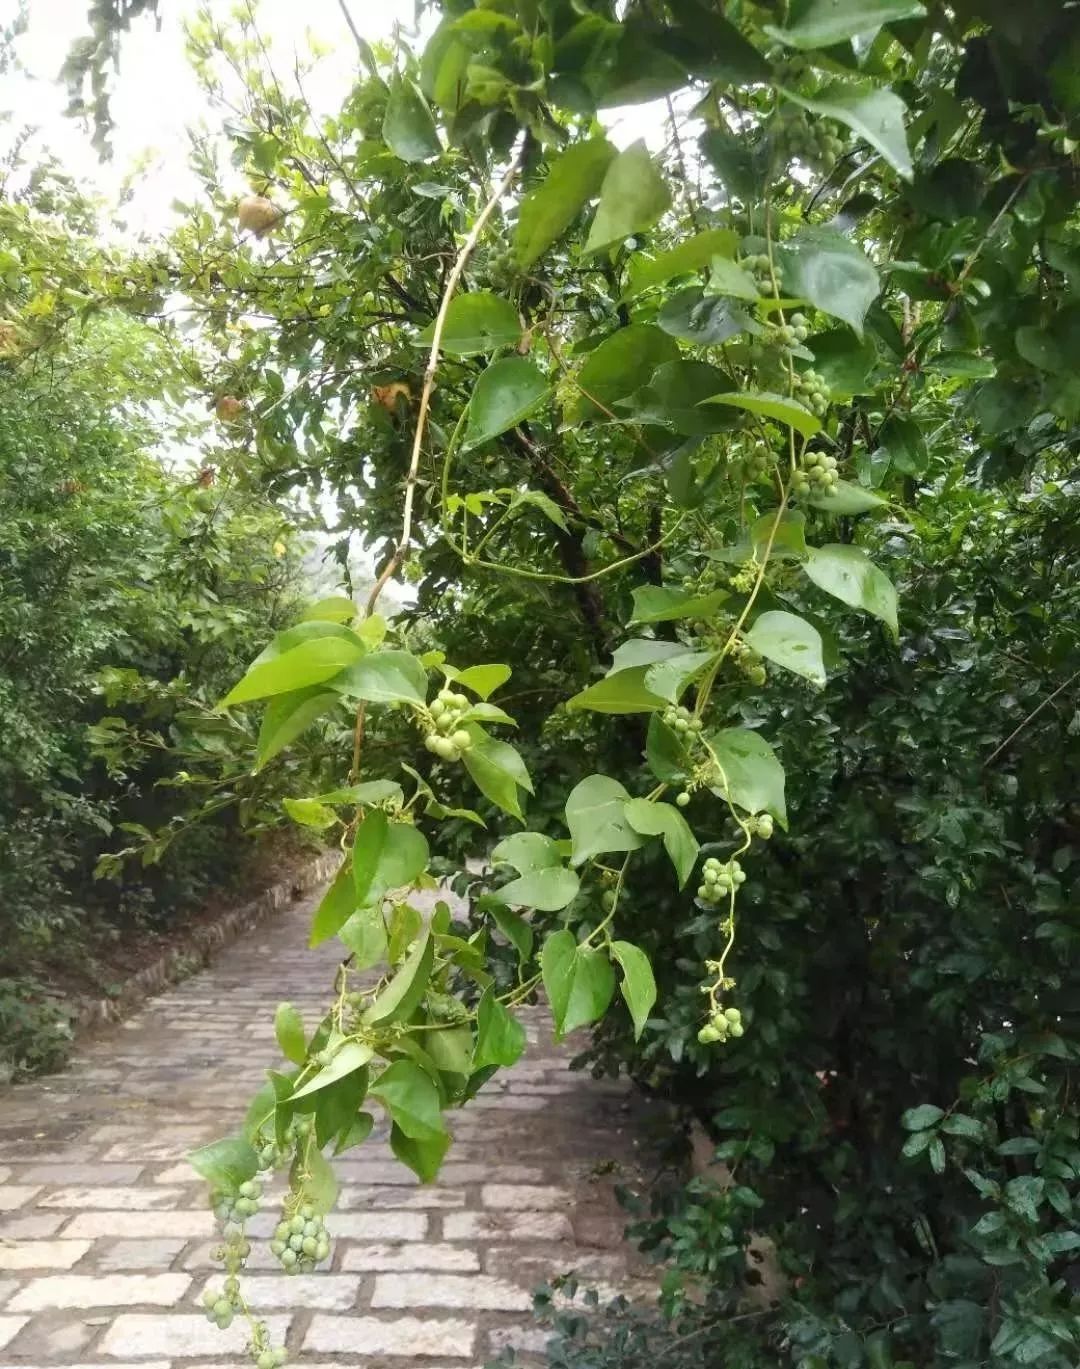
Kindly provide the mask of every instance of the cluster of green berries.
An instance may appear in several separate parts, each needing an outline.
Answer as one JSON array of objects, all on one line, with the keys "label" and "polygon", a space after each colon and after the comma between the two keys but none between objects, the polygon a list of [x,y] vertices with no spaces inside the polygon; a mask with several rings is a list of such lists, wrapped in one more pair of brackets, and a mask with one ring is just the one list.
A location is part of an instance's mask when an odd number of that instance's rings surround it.
[{"label": "cluster of green berries", "polygon": [[253,1179],[241,1183],[234,1192],[218,1189],[211,1191],[211,1201],[215,1215],[227,1234],[231,1226],[242,1227],[248,1218],[255,1215],[259,1209],[259,1201],[262,1191],[261,1184]]},{"label": "cluster of green berries", "polygon": [[665,709],[662,715],[662,721],[674,731],[684,737],[691,733],[700,733],[703,727],[702,720],[694,715],[692,711],[684,706],[679,705]]},{"label": "cluster of green berries", "polygon": [[731,646],[731,656],[749,682],[759,687],[765,684],[767,679],[767,673],[760,655],[741,639],[737,639]]},{"label": "cluster of green berries", "polygon": [[287,1353],[284,1347],[266,1348],[258,1351],[254,1357],[255,1369],[278,1369],[287,1362]]},{"label": "cluster of green berries", "polygon": [[751,274],[760,295],[764,297],[770,297],[774,295],[774,289],[770,256],[766,253],[760,254],[748,254],[742,258],[741,263],[744,270]]},{"label": "cluster of green berries", "polygon": [[838,484],[837,461],[835,457],[817,452],[810,452],[803,455],[800,462],[800,468],[792,478],[792,490],[795,495],[807,496],[814,491],[827,495],[833,492]]},{"label": "cluster of green berries", "polygon": [[741,1038],[744,1033],[740,1011],[734,1007],[712,1013],[707,1024],[700,1029],[697,1039],[702,1044],[712,1044],[724,1041],[729,1038]]},{"label": "cluster of green berries", "polygon": [[820,417],[826,413],[829,405],[829,392],[824,378],[813,369],[808,368],[794,378],[794,388],[797,395],[812,411]]},{"label": "cluster of green berries", "polygon": [[514,250],[509,243],[495,245],[488,251],[486,263],[488,273],[493,283],[499,285],[509,285],[519,276],[520,270]]},{"label": "cluster of green berries", "polygon": [[830,121],[822,119],[811,121],[804,110],[787,107],[780,113],[778,127],[774,136],[774,144],[781,157],[786,161],[797,159],[809,166],[827,172],[832,170],[844,148],[838,127]]},{"label": "cluster of green berries", "polygon": [[435,729],[425,737],[425,748],[445,761],[457,761],[472,745],[472,737],[460,724],[460,719],[471,707],[469,699],[465,695],[443,688],[429,706],[429,713]]},{"label": "cluster of green berries", "polygon": [[762,814],[757,816],[751,815],[745,821],[744,825],[745,829],[750,835],[759,837],[764,840],[769,840],[774,834],[774,821],[770,814]]},{"label": "cluster of green berries", "polygon": [[282,1219],[276,1227],[270,1247],[287,1273],[307,1272],[328,1258],[330,1248],[329,1234],[322,1218],[310,1204],[306,1204],[293,1215]]},{"label": "cluster of green berries", "polygon": [[770,325],[769,335],[774,345],[789,349],[806,341],[809,335],[808,323],[805,315],[801,313],[793,313],[789,322]]},{"label": "cluster of green berries", "polygon": [[207,1320],[215,1324],[221,1329],[227,1329],[232,1323],[235,1314],[239,1309],[239,1281],[234,1275],[225,1279],[222,1291],[216,1291],[208,1288],[202,1295],[202,1303]]},{"label": "cluster of green berries", "polygon": [[745,882],[746,876],[739,862],[733,859],[724,864],[714,857],[710,857],[705,861],[703,869],[703,883],[697,888],[697,896],[702,902],[716,904],[727,898]]},{"label": "cluster of green berries", "polygon": [[758,445],[742,459],[742,469],[744,477],[748,482],[758,480],[769,475],[775,463],[775,459],[772,452],[765,445]]},{"label": "cluster of green berries", "polygon": [[470,1020],[471,1015],[467,1006],[454,995],[428,990],[425,1000],[430,1016],[434,1021],[449,1023],[462,1023]]}]

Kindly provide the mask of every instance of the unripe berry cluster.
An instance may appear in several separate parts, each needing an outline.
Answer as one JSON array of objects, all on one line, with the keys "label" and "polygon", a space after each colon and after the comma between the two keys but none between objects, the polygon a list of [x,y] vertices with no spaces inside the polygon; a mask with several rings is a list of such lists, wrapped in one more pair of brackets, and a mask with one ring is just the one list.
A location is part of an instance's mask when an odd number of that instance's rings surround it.
[{"label": "unripe berry cluster", "polygon": [[729,1008],[722,1011],[717,1011],[712,1014],[707,1024],[700,1029],[697,1039],[702,1044],[710,1044],[722,1042],[729,1038],[740,1038],[744,1033],[740,1011],[735,1008]]},{"label": "unripe berry cluster", "polygon": [[845,145],[838,135],[838,127],[829,121],[822,119],[811,121],[804,110],[787,107],[779,115],[779,126],[774,135],[774,142],[778,153],[785,161],[797,159],[812,167],[825,171],[832,171]]},{"label": "unripe berry cluster", "polygon": [[457,761],[473,744],[469,732],[459,725],[461,717],[471,708],[467,696],[443,688],[431,704],[428,711],[435,729],[425,737],[425,748],[445,761]]},{"label": "unripe berry cluster", "polygon": [[488,274],[493,284],[507,286],[516,279],[520,272],[515,253],[509,244],[496,244],[487,253],[486,265]]},{"label": "unripe berry cluster", "polygon": [[272,1253],[276,1255],[287,1273],[308,1272],[328,1257],[330,1248],[329,1234],[322,1218],[310,1204],[305,1204],[292,1216],[284,1217],[277,1225],[270,1246]]},{"label": "unripe berry cluster", "polygon": [[744,269],[751,274],[760,294],[764,297],[773,296],[774,290],[770,257],[766,252],[761,254],[749,254],[743,258],[741,264]]},{"label": "unripe berry cluster", "polygon": [[739,862],[735,858],[723,864],[713,856],[705,861],[703,869],[703,883],[697,887],[697,896],[703,903],[716,904],[726,899],[745,882],[746,876]]},{"label": "unripe berry cluster", "polygon": [[767,675],[761,656],[742,640],[738,639],[733,644],[731,650],[731,656],[748,680],[754,685],[761,686],[765,684]]},{"label": "unripe berry cluster", "polygon": [[670,728],[685,738],[689,733],[699,733],[703,726],[702,720],[694,715],[692,711],[682,705],[666,708],[662,715],[663,722]]},{"label": "unripe berry cluster", "polygon": [[763,445],[759,445],[743,458],[742,466],[744,478],[749,481],[757,480],[767,476],[775,463],[775,459],[769,449]]},{"label": "unripe berry cluster", "polygon": [[223,1290],[217,1291],[208,1288],[202,1295],[202,1303],[207,1320],[215,1324],[221,1329],[226,1329],[230,1326],[239,1307],[239,1280],[234,1276],[229,1276],[224,1283]]},{"label": "unripe berry cluster", "polygon": [[813,369],[809,368],[794,377],[794,388],[798,397],[819,417],[826,413],[829,405],[829,392],[824,378]]},{"label": "unripe berry cluster", "polygon": [[262,1190],[261,1185],[257,1180],[249,1180],[240,1184],[235,1192],[219,1189],[211,1191],[211,1201],[215,1215],[225,1231],[232,1225],[242,1227],[246,1220],[257,1213]]},{"label": "unripe berry cluster", "polygon": [[750,815],[745,821],[744,825],[747,832],[751,835],[755,835],[764,840],[769,840],[774,832],[774,821],[770,814],[762,814],[757,816]]},{"label": "unripe berry cluster", "polygon": [[257,1369],[278,1369],[287,1362],[287,1353],[284,1347],[262,1349],[253,1357]]},{"label": "unripe berry cluster", "polygon": [[836,457],[817,452],[809,452],[802,456],[799,470],[795,472],[792,481],[792,492],[796,495],[807,495],[814,491],[827,495],[833,492],[839,482]]}]

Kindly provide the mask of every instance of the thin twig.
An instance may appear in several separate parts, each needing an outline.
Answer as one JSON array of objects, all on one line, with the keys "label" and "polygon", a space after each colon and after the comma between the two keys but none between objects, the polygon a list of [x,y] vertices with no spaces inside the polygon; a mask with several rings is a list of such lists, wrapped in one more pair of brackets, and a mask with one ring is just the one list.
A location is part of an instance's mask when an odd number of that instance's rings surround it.
[{"label": "thin twig", "polygon": [[378,578],[367,601],[365,616],[370,615],[385,586],[399,568],[410,546],[415,492],[423,442],[438,363],[442,337],[449,308],[467,262],[495,208],[516,174],[521,160],[520,147],[500,181],[473,224],[458,254],[445,286],[433,329],[432,340],[419,405],[410,464],[406,480],[402,529],[401,536],[390,559]]},{"label": "thin twig", "polygon": [[990,755],[983,764],[983,768],[988,767],[1037,716],[1044,709],[1051,703],[1075,681],[1080,677],[1080,669],[1071,675],[1068,679],[1049,695],[1030,713],[1023,720],[1009,735]]}]

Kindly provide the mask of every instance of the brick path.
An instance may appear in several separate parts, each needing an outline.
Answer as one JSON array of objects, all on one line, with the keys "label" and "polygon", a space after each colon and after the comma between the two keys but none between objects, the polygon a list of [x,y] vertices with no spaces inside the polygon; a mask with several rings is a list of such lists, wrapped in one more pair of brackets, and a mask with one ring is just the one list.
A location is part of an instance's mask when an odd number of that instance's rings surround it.
[{"label": "brick path", "polygon": [[[271,1022],[275,1002],[290,998],[312,1026],[327,996],[335,959],[333,947],[306,950],[309,902],[281,915],[223,953],[212,967],[151,1001],[134,1017],[85,1043],[65,1074],[0,1092],[0,1366],[99,1366],[180,1369],[245,1364],[242,1322],[223,1333],[206,1321],[197,1305],[208,1278],[221,1279],[209,1257],[214,1230],[201,1183],[183,1160],[184,1151],[235,1128],[260,1068],[277,1060]],[[634,1178],[640,1107],[621,1086],[566,1071],[570,1048],[553,1046],[541,1013],[527,1013],[530,1046],[524,1059],[449,1121],[456,1138],[436,1186],[421,1186],[389,1155],[384,1128],[337,1163],[343,1194],[328,1223],[335,1238],[330,1264],[312,1275],[287,1279],[259,1239],[244,1283],[248,1301],[287,1342],[291,1363],[371,1369],[473,1369],[508,1344],[536,1351],[544,1341],[529,1312],[531,1288],[556,1273],[577,1269],[586,1281],[626,1292],[631,1269],[611,1185]],[[275,1220],[271,1194],[249,1229],[264,1238]]]}]

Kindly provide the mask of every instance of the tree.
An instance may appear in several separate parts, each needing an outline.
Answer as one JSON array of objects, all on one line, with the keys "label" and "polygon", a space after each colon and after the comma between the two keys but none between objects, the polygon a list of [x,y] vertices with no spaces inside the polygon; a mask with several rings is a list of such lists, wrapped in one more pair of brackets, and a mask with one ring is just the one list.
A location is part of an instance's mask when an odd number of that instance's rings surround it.
[{"label": "tree", "polygon": [[[285,90],[251,22],[195,25],[191,46],[212,97],[245,102],[232,154],[252,184],[238,221],[210,152],[200,153],[208,197],[175,238],[175,258],[244,426],[234,470],[255,488],[334,495],[343,541],[359,533],[381,558],[367,604],[329,600],[271,642],[220,705],[261,710],[260,758],[268,763],[316,717],[352,717],[335,789],[287,796],[290,814],[340,840],[346,861],[314,918],[313,940],[339,937],[345,956],[329,1012],[310,1037],[288,1004],[277,1009],[285,1068],[260,1091],[243,1134],[194,1157],[216,1187],[229,1282],[207,1309],[223,1325],[233,1318],[259,1168],[290,1162],[291,1186],[273,1247],[287,1269],[319,1262],[335,1186],[325,1155],[364,1141],[372,1096],[391,1113],[395,1153],[429,1180],[450,1144],[442,1119],[524,1046],[512,1009],[543,985],[560,1034],[600,1021],[593,1054],[694,1105],[740,1179],[724,1190],[699,1185],[649,1233],[707,1300],[667,1299],[676,1344],[725,1364],[1074,1364],[1080,1331],[1068,1280],[1076,1183],[1075,1036],[1064,1017],[1072,972],[1049,969],[1073,937],[1063,843],[1072,820],[1043,781],[995,772],[985,709],[991,701],[1051,747],[1043,699],[1075,670],[1076,640],[1049,621],[1042,560],[1071,568],[1070,481],[1080,396],[1072,371],[1078,277],[1076,15],[1049,0],[1019,14],[1001,1],[833,0],[800,4],[598,3],[445,3],[423,53],[357,46],[362,74],[338,116],[316,122],[299,69]],[[440,908],[427,927],[400,892],[425,881],[431,846],[455,856],[483,841],[484,822],[498,839],[468,927]],[[770,1233],[792,1282],[780,1307],[751,1320],[727,1318],[753,1281],[752,1230]],[[658,147],[612,144],[597,113],[658,98],[668,103]],[[1043,723],[1017,715],[1002,689],[1001,635],[1016,639],[1026,699]],[[383,586],[404,573],[417,598],[392,624],[379,614]],[[653,1330],[612,1357],[654,1356]],[[262,1369],[274,1355],[259,1327],[251,1351]],[[380,965],[374,989],[353,977]]]}]

